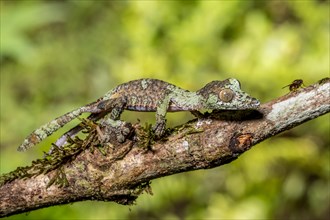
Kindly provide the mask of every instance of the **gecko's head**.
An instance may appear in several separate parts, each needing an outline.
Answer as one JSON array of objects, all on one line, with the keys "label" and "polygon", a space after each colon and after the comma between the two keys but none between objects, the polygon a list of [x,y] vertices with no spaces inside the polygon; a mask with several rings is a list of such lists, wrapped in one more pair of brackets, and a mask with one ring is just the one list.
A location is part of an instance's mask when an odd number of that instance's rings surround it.
[{"label": "gecko's head", "polygon": [[223,81],[213,81],[209,83],[197,92],[204,97],[205,101],[205,107],[212,110],[216,109],[232,110],[255,109],[260,106],[260,102],[245,92],[241,90],[240,86],[240,82],[235,79],[231,78]]}]

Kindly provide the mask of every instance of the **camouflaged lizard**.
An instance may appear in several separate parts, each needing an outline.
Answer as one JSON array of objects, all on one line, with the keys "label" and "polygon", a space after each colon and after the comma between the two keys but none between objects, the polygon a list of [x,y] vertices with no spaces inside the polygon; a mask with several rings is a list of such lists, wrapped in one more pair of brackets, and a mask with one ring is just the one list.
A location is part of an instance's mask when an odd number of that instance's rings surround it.
[{"label": "camouflaged lizard", "polygon": [[[106,93],[105,95],[94,102],[76,109],[61,116],[40,127],[31,133],[23,142],[19,147],[17,151],[24,151],[37,144],[66,124],[79,116],[83,113],[91,113],[88,119],[95,121],[108,116],[111,120],[119,120],[121,113],[125,110],[151,112],[156,112],[156,122],[153,129],[157,138],[161,137],[165,130],[166,125],[166,121],[165,117],[167,112],[186,111],[195,112],[201,110],[232,110],[253,109],[257,108],[260,104],[258,100],[251,97],[240,89],[240,84],[238,80],[231,78],[221,81],[212,81],[199,90],[195,92],[188,91],[174,85],[158,79],[141,79],[128,82],[120,85]],[[69,136],[73,136],[83,129],[79,124],[64,134],[55,144],[59,146],[63,145]]]}]

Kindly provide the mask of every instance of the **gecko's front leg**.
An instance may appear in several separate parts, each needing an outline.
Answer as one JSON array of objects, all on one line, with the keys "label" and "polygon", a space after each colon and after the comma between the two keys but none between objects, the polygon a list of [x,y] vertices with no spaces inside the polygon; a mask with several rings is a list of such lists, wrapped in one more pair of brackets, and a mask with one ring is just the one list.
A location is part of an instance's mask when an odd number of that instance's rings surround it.
[{"label": "gecko's front leg", "polygon": [[168,95],[162,100],[161,100],[157,107],[156,112],[156,123],[153,127],[153,130],[157,139],[162,138],[160,137],[164,134],[166,126],[166,114],[169,106],[170,100],[170,96]]}]

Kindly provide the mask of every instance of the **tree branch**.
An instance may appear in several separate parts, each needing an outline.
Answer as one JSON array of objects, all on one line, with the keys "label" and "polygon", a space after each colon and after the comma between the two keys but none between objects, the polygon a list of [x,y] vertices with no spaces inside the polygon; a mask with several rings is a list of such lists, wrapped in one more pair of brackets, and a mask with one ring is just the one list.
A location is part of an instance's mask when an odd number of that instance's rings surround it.
[{"label": "tree branch", "polygon": [[[91,200],[112,201],[122,204],[131,204],[144,191],[150,192],[149,182],[156,178],[186,171],[216,167],[230,162],[259,142],[329,112],[330,108],[330,80],[326,79],[321,82],[288,94],[264,104],[256,111],[222,111],[210,114],[202,118],[193,120],[170,132],[166,139],[152,143],[150,151],[140,147],[142,139],[131,139],[122,144],[113,142],[109,147],[100,148],[87,146],[85,141],[86,149],[71,157],[66,156],[57,168],[34,176],[27,175],[40,168],[40,164],[36,163],[24,171],[24,179],[19,173],[23,168],[19,168],[12,173],[3,175],[0,184],[0,217],[16,214],[55,205],[71,203],[76,201]],[[8,176],[15,177],[8,180]]]}]

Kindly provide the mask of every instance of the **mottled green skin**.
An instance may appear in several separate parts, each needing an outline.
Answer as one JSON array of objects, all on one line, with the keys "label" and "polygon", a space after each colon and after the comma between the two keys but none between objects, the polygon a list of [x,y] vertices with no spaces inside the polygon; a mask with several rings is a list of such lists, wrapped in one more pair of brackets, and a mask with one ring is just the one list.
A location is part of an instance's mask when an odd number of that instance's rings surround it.
[{"label": "mottled green skin", "polygon": [[[118,120],[121,114],[124,110],[141,111],[156,111],[156,123],[153,128],[155,132],[156,137],[160,137],[164,132],[166,124],[166,112],[185,111],[196,111],[205,109],[212,110],[218,110],[225,109],[229,110],[252,109],[259,107],[259,101],[251,97],[240,89],[240,84],[238,80],[234,79],[229,79],[222,81],[212,81],[196,92],[190,92],[174,85],[157,79],[139,79],[122,84],[107,93],[95,102],[79,108],[59,117],[37,129],[29,135],[18,149],[20,151],[24,151],[29,148],[40,142],[73,119],[86,112],[92,113],[88,118],[91,120],[96,121],[106,116],[114,120]],[[63,135],[56,143],[59,147],[64,144],[68,136],[73,136],[83,128],[78,125]],[[219,94],[223,89],[230,89],[234,95],[230,101],[222,101]]]}]

